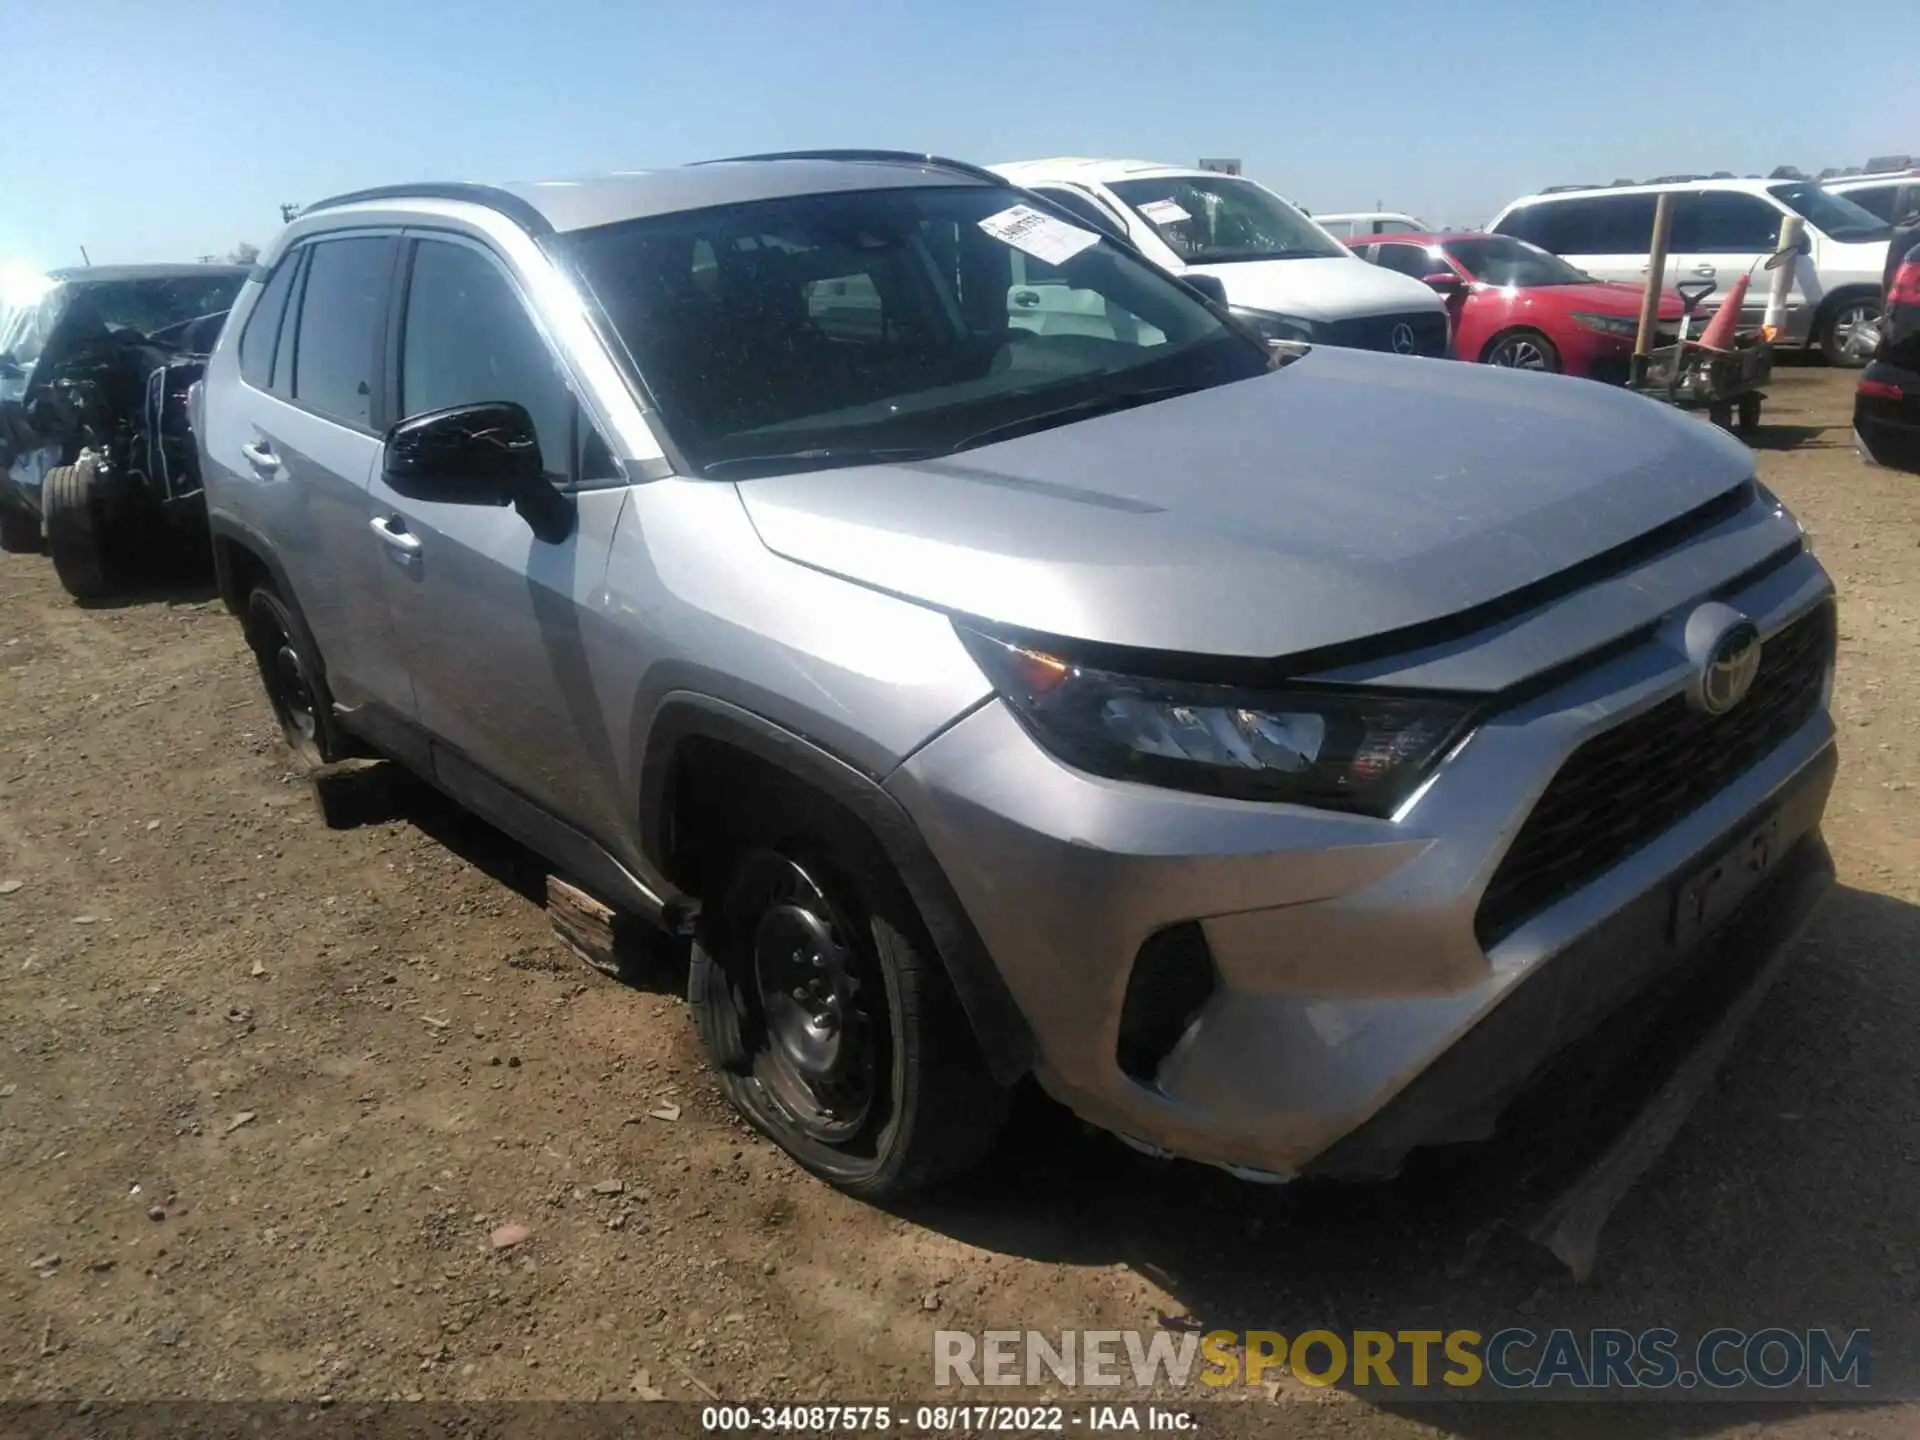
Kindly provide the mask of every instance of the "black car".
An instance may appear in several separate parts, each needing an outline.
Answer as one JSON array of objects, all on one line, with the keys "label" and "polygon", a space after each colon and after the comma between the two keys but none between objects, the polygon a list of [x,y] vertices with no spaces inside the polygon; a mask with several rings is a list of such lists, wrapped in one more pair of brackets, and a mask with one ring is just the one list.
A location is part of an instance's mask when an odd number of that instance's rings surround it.
[{"label": "black car", "polygon": [[1920,473],[1920,245],[1913,245],[1888,280],[1879,347],[1857,384],[1854,423],[1855,444],[1865,458],[1891,468]]},{"label": "black car", "polygon": [[189,534],[204,534],[204,509],[194,445],[187,421],[187,396],[249,271],[245,266],[195,265],[94,266],[53,272],[49,288],[33,302],[7,315],[0,336],[0,550],[37,551],[44,536],[61,582],[77,598],[97,597],[113,588],[133,551],[159,533],[152,521]]}]

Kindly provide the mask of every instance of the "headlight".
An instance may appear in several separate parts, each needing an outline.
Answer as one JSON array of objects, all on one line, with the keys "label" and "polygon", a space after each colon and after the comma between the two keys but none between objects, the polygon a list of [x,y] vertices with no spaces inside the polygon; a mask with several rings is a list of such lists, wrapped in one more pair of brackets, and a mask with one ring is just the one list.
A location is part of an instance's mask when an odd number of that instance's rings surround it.
[{"label": "headlight", "polygon": [[1357,690],[1296,688],[1258,692],[1217,685],[1162,681],[1075,665],[1048,652],[961,627],[958,634],[1001,696],[1040,744],[1066,762],[1094,774],[1222,796],[1389,816],[1415,791],[1435,763],[1468,728],[1473,708],[1457,698],[1392,696]]},{"label": "headlight", "polygon": [[1578,312],[1574,312],[1571,317],[1584,328],[1604,334],[1631,339],[1637,337],[1638,321],[1634,318]]},{"label": "headlight", "polygon": [[1312,322],[1300,318],[1277,313],[1232,306],[1229,313],[1266,339],[1311,343],[1316,339]]}]

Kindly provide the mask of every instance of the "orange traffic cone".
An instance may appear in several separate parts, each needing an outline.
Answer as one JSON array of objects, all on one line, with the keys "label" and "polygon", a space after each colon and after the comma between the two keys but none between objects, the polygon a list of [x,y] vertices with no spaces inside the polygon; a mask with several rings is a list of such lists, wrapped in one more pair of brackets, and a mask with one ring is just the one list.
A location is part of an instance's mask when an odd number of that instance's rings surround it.
[{"label": "orange traffic cone", "polygon": [[1699,340],[1700,346],[1718,350],[1730,349],[1750,283],[1750,277],[1743,273],[1734,282],[1725,300],[1709,322]]}]

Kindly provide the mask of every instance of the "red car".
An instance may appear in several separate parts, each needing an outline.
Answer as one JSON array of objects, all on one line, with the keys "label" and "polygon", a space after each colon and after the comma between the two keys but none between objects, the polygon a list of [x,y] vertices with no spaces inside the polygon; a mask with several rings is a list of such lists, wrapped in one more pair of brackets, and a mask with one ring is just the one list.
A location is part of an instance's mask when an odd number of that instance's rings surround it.
[{"label": "red car", "polygon": [[[1362,258],[1429,283],[1446,298],[1452,318],[1452,353],[1459,359],[1578,375],[1621,384],[1627,379],[1642,298],[1638,285],[1596,281],[1551,253],[1511,237],[1474,232],[1358,237],[1347,243]],[[1664,293],[1658,313],[1664,340],[1671,340],[1684,310],[1677,293]]]}]

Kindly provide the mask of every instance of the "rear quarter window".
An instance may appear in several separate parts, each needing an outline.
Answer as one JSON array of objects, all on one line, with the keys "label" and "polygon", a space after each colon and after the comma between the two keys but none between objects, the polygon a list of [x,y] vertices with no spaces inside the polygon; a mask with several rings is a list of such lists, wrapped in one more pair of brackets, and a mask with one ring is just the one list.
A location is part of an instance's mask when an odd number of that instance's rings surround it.
[{"label": "rear quarter window", "polygon": [[335,419],[364,428],[371,428],[377,347],[383,331],[396,242],[385,236],[320,241],[311,246],[294,351],[291,394],[296,403]]},{"label": "rear quarter window", "polygon": [[296,251],[283,258],[272,273],[250,315],[239,339],[238,357],[242,378],[251,386],[264,390],[271,389],[274,357],[289,296],[300,256]]}]

